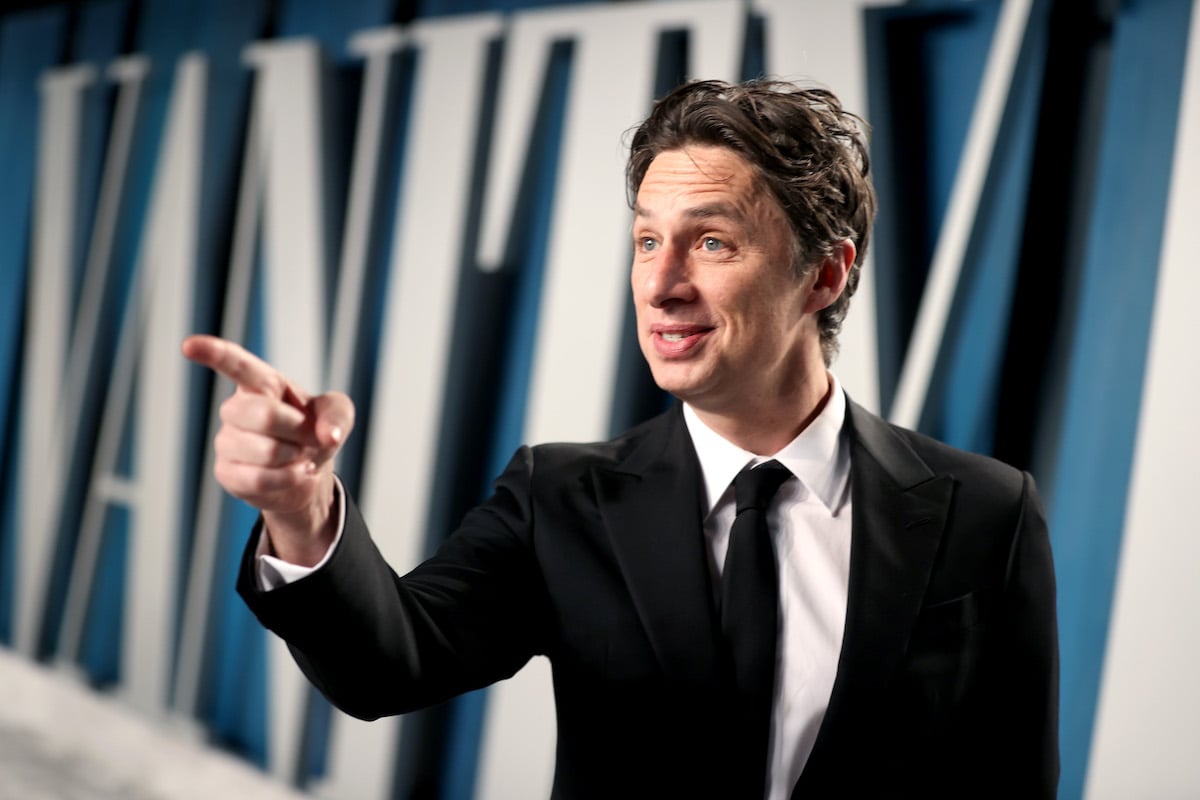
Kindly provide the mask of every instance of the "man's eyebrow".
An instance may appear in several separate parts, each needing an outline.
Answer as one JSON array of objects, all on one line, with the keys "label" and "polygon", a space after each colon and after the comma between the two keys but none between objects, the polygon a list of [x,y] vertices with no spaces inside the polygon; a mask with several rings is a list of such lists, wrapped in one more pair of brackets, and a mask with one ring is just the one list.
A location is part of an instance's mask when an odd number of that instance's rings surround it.
[{"label": "man's eyebrow", "polygon": [[[719,202],[706,204],[686,209],[684,215],[691,218],[702,219],[718,217],[724,217],[732,219],[741,219],[742,215],[738,211],[734,205]],[[635,217],[652,218],[656,215],[653,211],[635,203],[633,210]]]},{"label": "man's eyebrow", "polygon": [[685,215],[689,217],[702,219],[716,217],[724,217],[732,219],[740,219],[742,215],[738,211],[735,207],[727,203],[710,203],[690,208],[685,211]]}]

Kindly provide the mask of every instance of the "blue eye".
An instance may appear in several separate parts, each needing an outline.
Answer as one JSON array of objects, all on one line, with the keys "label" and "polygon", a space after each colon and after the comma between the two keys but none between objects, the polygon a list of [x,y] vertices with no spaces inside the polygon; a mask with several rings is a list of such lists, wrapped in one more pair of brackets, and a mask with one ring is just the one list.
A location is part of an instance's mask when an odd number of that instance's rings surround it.
[{"label": "blue eye", "polygon": [[703,240],[703,246],[706,251],[713,252],[722,249],[725,245],[722,241],[714,237],[705,237]]},{"label": "blue eye", "polygon": [[649,237],[644,237],[639,240],[640,249],[644,252],[654,251],[657,247],[657,242],[653,239]]}]

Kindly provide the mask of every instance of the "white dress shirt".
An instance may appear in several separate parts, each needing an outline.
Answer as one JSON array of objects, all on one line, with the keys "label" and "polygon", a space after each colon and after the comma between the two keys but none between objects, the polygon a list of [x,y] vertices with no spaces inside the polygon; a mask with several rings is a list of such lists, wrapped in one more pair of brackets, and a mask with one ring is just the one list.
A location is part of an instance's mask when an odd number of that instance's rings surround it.
[{"label": "white dress shirt", "polygon": [[780,610],[776,675],[766,799],[786,800],[809,757],[830,698],[842,642],[847,605],[851,533],[850,464],[849,444],[842,433],[847,401],[833,376],[829,400],[817,418],[777,454],[757,456],[736,446],[709,429],[687,405],[683,412],[704,475],[708,512],[703,525],[715,582],[719,579],[736,510],[731,481],[745,466],[775,459],[794,474],[780,488],[768,509],[768,522],[780,567]]}]

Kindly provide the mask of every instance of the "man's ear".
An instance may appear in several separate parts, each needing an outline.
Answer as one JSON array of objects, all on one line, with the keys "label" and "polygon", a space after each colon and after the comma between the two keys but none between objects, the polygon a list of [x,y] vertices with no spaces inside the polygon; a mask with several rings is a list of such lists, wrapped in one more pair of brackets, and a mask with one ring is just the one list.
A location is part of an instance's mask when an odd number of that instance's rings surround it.
[{"label": "man's ear", "polygon": [[841,295],[845,288],[851,267],[854,263],[857,253],[854,243],[846,238],[834,246],[831,253],[818,264],[815,270],[814,281],[804,310],[808,313],[815,313],[833,304]]}]

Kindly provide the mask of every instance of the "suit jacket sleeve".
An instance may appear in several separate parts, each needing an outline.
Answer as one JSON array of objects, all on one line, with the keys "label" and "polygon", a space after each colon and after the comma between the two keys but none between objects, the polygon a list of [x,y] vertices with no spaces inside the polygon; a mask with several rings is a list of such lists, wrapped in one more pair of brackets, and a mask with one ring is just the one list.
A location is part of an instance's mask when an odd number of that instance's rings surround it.
[{"label": "suit jacket sleeve", "polygon": [[1056,794],[1060,768],[1058,742],[1058,700],[1059,672],[1055,590],[1055,579],[1045,518],[1031,477],[1024,473],[1020,517],[1007,562],[1002,605],[996,623],[1000,629],[992,652],[987,653],[993,690],[985,700],[991,707],[985,718],[995,720],[998,775],[1000,785],[1011,782],[1012,796],[1053,798]]},{"label": "suit jacket sleeve", "polygon": [[355,504],[348,496],[346,524],[341,541],[326,565],[306,578],[268,592],[259,591],[255,579],[254,552],[260,531],[257,527],[244,553],[237,589],[262,624],[285,640],[306,676],[339,708],[363,720],[414,710],[510,676],[543,649],[545,606],[540,580],[530,549],[532,455],[523,447],[497,480],[492,498],[468,514],[459,529],[439,549],[435,556],[400,578],[380,555]]}]

